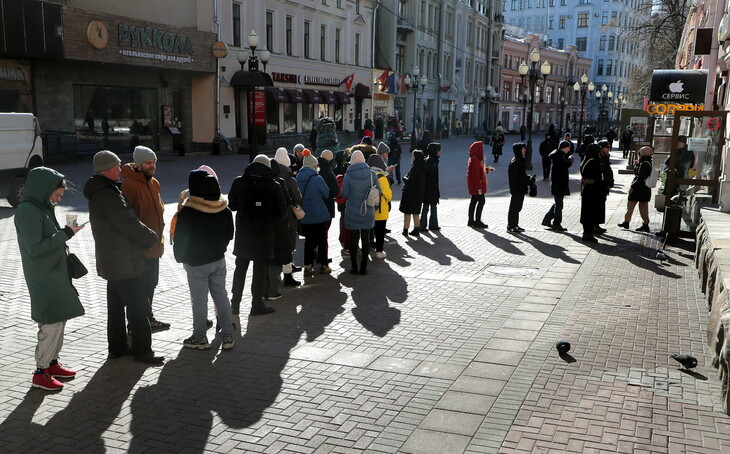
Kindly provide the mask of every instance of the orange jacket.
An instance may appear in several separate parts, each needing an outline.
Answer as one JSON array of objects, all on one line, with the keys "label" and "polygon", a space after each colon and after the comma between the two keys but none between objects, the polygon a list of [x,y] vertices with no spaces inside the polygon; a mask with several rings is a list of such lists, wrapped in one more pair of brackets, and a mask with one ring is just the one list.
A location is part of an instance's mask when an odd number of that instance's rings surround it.
[{"label": "orange jacket", "polygon": [[164,222],[163,218],[164,206],[160,194],[160,184],[156,178],[147,179],[141,172],[136,171],[133,163],[128,163],[122,167],[122,183],[121,190],[128,202],[130,206],[138,216],[139,220],[158,235],[158,240],[156,244],[144,252],[145,258],[158,258],[162,256],[164,252],[164,234],[163,236]]}]

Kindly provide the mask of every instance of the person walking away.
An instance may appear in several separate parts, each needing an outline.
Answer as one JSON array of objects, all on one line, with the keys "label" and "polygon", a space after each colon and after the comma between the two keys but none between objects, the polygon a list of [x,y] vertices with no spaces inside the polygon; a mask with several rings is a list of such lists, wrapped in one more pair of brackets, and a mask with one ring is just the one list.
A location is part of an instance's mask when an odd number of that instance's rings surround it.
[{"label": "person walking away", "polygon": [[519,233],[525,230],[519,226],[519,214],[523,206],[525,194],[527,194],[530,183],[535,181],[535,176],[530,177],[526,173],[526,166],[525,155],[527,150],[526,146],[523,142],[513,143],[513,149],[514,157],[511,161],[508,167],[508,175],[510,194],[510,202],[508,214],[508,222],[507,231],[511,233]]},{"label": "person walking away", "polygon": [[562,214],[564,197],[570,195],[569,184],[569,169],[573,163],[573,157],[570,152],[570,142],[566,141],[562,141],[559,145],[549,156],[552,167],[551,192],[554,198],[554,202],[550,209],[543,218],[542,225],[550,228],[555,231],[562,232],[568,230],[562,226]]},{"label": "person walking away", "polygon": [[644,146],[639,151],[639,159],[634,168],[635,176],[630,186],[628,198],[627,210],[624,217],[624,222],[617,225],[628,230],[634,209],[638,203],[639,207],[639,211],[643,224],[635,231],[650,233],[648,209],[648,203],[651,198],[651,189],[646,184],[646,179],[652,174],[652,158],[653,152],[650,147]]},{"label": "person walking away", "polygon": [[622,148],[623,157],[624,159],[628,158],[629,153],[632,145],[634,132],[632,130],[628,125],[622,134],[620,139],[620,143]]},{"label": "person walking away", "polygon": [[283,182],[285,190],[288,194],[291,206],[285,211],[285,215],[287,224],[287,233],[284,242],[288,251],[289,261],[282,266],[283,276],[284,276],[283,283],[286,286],[298,286],[302,283],[294,279],[293,273],[301,270],[293,265],[293,253],[296,247],[296,243],[298,236],[298,220],[291,207],[302,205],[302,197],[294,177],[290,168],[291,160],[284,147],[278,149],[275,155],[275,159],[278,164],[279,173],[278,176]]},{"label": "person walking away", "polygon": [[485,195],[487,191],[487,179],[486,174],[490,172],[493,168],[484,165],[483,142],[477,141],[472,143],[469,149],[469,156],[467,166],[467,187],[471,198],[468,210],[468,221],[467,226],[478,228],[488,228],[488,225],[483,223],[481,219],[483,209],[485,202]]},{"label": "person walking away", "polygon": [[[404,215],[404,219],[403,236],[411,235],[417,237],[419,236],[419,217],[421,212],[425,189],[425,180],[426,166],[423,151],[419,149],[415,149],[412,154],[412,165],[408,173],[404,178],[404,184],[399,209]],[[410,225],[411,218],[413,218],[413,229],[409,234],[408,229]]]},{"label": "person walking away", "polygon": [[384,169],[385,165],[383,158],[379,155],[371,155],[367,163],[371,169],[376,174],[381,192],[379,205],[375,208],[374,239],[375,247],[375,258],[383,259],[387,256],[384,250],[384,240],[387,232],[386,225],[389,216],[390,202],[392,199],[392,191],[389,179],[388,172]]},{"label": "person walking away", "polygon": [[441,143],[432,142],[427,146],[426,155],[427,153],[423,204],[420,218],[419,231],[425,231],[430,230],[437,231],[441,229],[438,220],[437,206],[440,198],[439,181],[439,160],[441,149]]},{"label": "person walking away", "polygon": [[[366,275],[370,244],[370,231],[374,228],[376,207],[366,205],[366,199],[371,187],[375,186],[382,193],[377,175],[367,164],[361,151],[354,151],[351,157],[351,162],[343,181],[341,196],[346,200],[345,207],[345,226],[349,233],[349,252],[351,263],[351,274],[357,274]],[[359,267],[357,261],[358,243],[361,243],[361,259]]]},{"label": "person walking away", "polygon": [[611,189],[614,185],[614,177],[610,162],[610,142],[604,140],[599,142],[598,144],[600,148],[599,156],[599,160],[602,177],[601,181],[602,191],[602,195],[599,199],[599,203],[597,208],[598,212],[598,216],[597,223],[594,228],[594,232],[597,234],[603,234],[607,230],[599,225],[606,222],[606,201]]},{"label": "person walking away", "polygon": [[229,208],[236,213],[236,227],[233,252],[236,257],[236,267],[233,278],[232,301],[233,313],[238,313],[249,262],[253,262],[253,270],[251,288],[252,301],[250,315],[255,316],[269,314],[275,312],[275,308],[265,306],[263,300],[268,270],[267,266],[273,258],[275,234],[274,222],[287,209],[282,192],[274,179],[279,170],[272,170],[269,158],[263,154],[259,154],[244,170],[243,175],[235,178],[228,195]]},{"label": "person walking away", "polygon": [[[149,303],[145,289],[144,269],[146,262],[144,253],[160,241],[158,235],[140,221],[122,193],[118,181],[121,174],[120,159],[112,151],[102,150],[93,156],[94,175],[86,182],[82,192],[89,203],[89,217],[95,242],[96,269],[99,276],[107,281],[107,332],[109,355],[111,359],[133,354],[136,361],[151,364],[162,364],[164,357],[155,355],[151,347],[151,331],[148,318]],[[125,321],[125,308],[131,334],[131,352],[127,344],[127,331]]]},{"label": "person walking away", "polygon": [[614,128],[610,127],[608,131],[606,132],[605,137],[609,147],[609,152],[613,145],[613,142],[616,138],[617,134]]},{"label": "person walking away", "polygon": [[580,222],[583,227],[583,232],[582,239],[587,242],[592,243],[597,243],[595,227],[599,223],[600,219],[599,209],[604,192],[601,169],[599,158],[600,146],[594,143],[586,146],[585,156],[580,166],[582,187],[581,188],[581,203]]},{"label": "person walking away", "polygon": [[492,149],[492,153],[494,157],[494,164],[498,163],[499,158],[502,154],[503,146],[505,142],[505,138],[504,133],[500,130],[498,130],[502,127],[498,127],[496,132],[493,134],[491,142]]},{"label": "person walking away", "polygon": [[557,148],[557,144],[554,140],[554,135],[549,132],[545,134],[545,139],[541,143],[539,147],[539,153],[542,158],[543,178],[544,182],[548,180],[550,176],[550,169],[551,161],[550,154]]},{"label": "person walking away", "polygon": [[122,181],[121,190],[139,220],[158,235],[159,241],[149,250],[143,251],[146,261],[144,274],[145,284],[145,291],[150,304],[148,315],[152,332],[162,331],[170,328],[170,324],[159,321],[153,316],[152,303],[155,290],[159,280],[159,263],[164,251],[164,222],[163,218],[164,206],[160,193],[160,183],[155,177],[157,158],[153,150],[144,146],[136,146],[133,153],[133,163],[128,163],[122,167]]},{"label": "person walking away", "polygon": [[580,158],[581,162],[582,163],[584,159],[585,161],[586,152],[587,148],[592,144],[594,144],[595,140],[593,136],[591,135],[588,135],[584,136],[583,141],[578,147],[577,152]]},{"label": "person walking away", "polygon": [[[59,355],[62,348],[66,323],[70,319],[84,315],[85,311],[70,278],[67,262],[68,249],[65,243],[84,227],[75,225],[60,227],[55,214],[55,207],[61,200],[66,188],[65,175],[46,167],[37,167],[29,171],[26,181],[23,198],[18,206],[14,219],[24,276],[30,298],[31,319],[38,324],[37,341],[35,352],[36,369],[32,378],[32,387],[53,391],[62,389],[64,384],[56,378],[73,378],[77,373],[59,363]],[[51,262],[58,265],[49,268]]]},{"label": "person walking away", "polygon": [[314,266],[315,250],[316,248],[320,265],[320,274],[328,274],[332,272],[329,266],[327,240],[327,224],[332,220],[325,201],[330,195],[331,191],[324,179],[317,173],[318,161],[314,156],[308,154],[304,156],[303,165],[296,178],[297,184],[303,199],[302,207],[305,213],[304,217],[300,220],[302,233],[304,237],[304,277],[315,275]]},{"label": "person walking away", "polygon": [[521,141],[524,142],[526,138],[527,130],[527,129],[524,123],[520,127],[520,129]]},{"label": "person walking away", "polygon": [[190,172],[188,180],[189,196],[178,213],[173,250],[176,261],[183,264],[187,277],[191,299],[193,320],[193,334],[182,342],[184,347],[194,349],[209,349],[211,346],[206,335],[207,326],[208,296],[209,291],[215,306],[222,339],[222,350],[228,350],[234,347],[231,306],[225,285],[227,272],[225,254],[229,242],[233,239],[234,231],[233,217],[226,200],[222,198],[219,183],[216,177],[201,169],[197,169]]},{"label": "person walking away", "polygon": [[394,166],[393,171],[390,173],[395,177],[394,180],[399,186],[402,184],[401,171],[400,160],[401,162],[401,147],[395,134],[392,134],[390,137],[388,145],[389,145],[390,152],[388,153],[387,162],[388,167]]}]

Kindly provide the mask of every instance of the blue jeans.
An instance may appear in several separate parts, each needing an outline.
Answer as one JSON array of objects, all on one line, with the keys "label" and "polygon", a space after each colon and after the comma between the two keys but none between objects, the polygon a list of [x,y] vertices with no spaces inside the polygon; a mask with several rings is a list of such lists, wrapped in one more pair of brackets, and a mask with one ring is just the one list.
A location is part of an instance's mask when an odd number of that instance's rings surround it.
[{"label": "blue jeans", "polygon": [[[437,214],[437,204],[433,204],[423,203],[421,215],[420,220],[420,230],[439,228]],[[429,212],[429,208],[431,213],[430,218],[431,219],[427,219]]]},{"label": "blue jeans", "polygon": [[193,325],[193,336],[199,339],[206,336],[207,326],[206,327],[208,310],[207,306],[209,290],[215,306],[218,319],[218,323],[221,328],[221,336],[225,337],[233,335],[231,307],[225,285],[226,277],[226,263],[224,258],[214,262],[199,266],[183,265],[186,272],[192,301]]},{"label": "blue jeans", "polygon": [[562,221],[562,217],[563,203],[564,195],[554,195],[554,203],[548,212],[545,216],[543,220],[543,224],[548,223],[552,220],[552,225],[561,225]]}]

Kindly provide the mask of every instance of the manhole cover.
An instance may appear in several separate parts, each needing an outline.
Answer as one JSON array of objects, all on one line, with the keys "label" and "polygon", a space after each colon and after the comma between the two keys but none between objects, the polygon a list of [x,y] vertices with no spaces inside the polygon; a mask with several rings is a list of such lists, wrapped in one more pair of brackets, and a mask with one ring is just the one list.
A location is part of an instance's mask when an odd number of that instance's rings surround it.
[{"label": "manhole cover", "polygon": [[488,266],[486,271],[493,274],[515,276],[525,276],[533,274],[535,270],[534,268],[508,267],[510,266],[498,266]]}]

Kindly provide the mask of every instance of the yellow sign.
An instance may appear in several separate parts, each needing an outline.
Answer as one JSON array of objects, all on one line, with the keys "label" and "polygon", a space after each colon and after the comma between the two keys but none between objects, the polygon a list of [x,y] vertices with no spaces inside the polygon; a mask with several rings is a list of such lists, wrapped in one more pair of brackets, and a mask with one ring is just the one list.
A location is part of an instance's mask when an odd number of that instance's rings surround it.
[{"label": "yellow sign", "polygon": [[669,115],[673,115],[677,111],[704,111],[704,104],[683,104],[669,103],[665,104],[663,103],[659,104],[655,103],[648,103],[645,110],[648,114]]},{"label": "yellow sign", "polygon": [[228,48],[227,44],[221,41],[218,41],[212,44],[212,55],[217,58],[223,58],[227,56],[228,52]]}]

